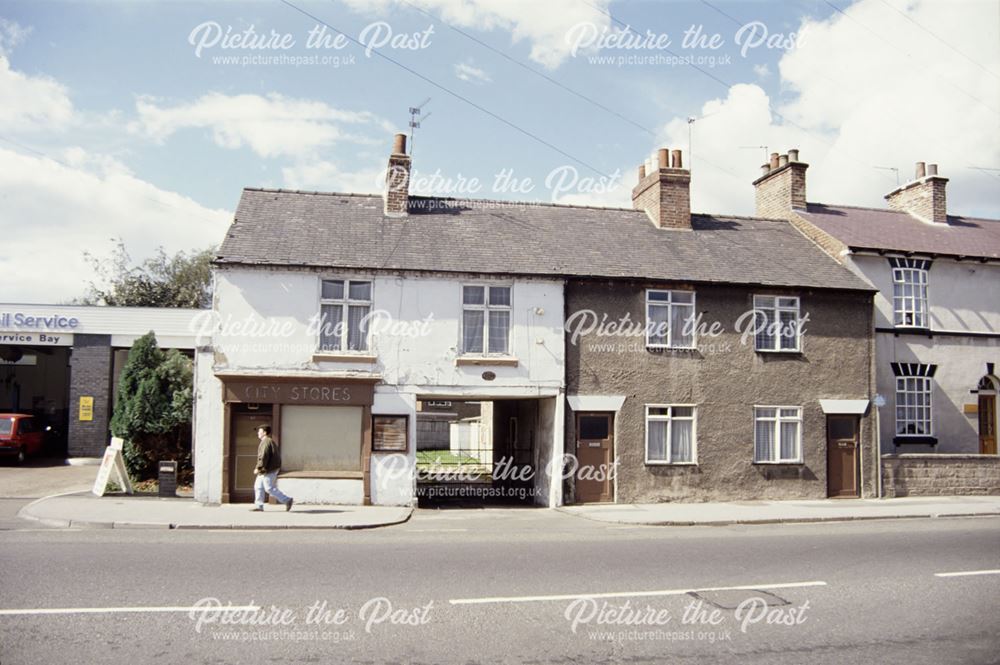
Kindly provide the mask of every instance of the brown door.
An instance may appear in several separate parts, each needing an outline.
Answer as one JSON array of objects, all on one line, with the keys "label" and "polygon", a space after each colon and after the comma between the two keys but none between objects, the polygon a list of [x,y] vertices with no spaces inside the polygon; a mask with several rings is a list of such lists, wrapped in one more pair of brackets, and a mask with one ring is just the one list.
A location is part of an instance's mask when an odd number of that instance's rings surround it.
[{"label": "brown door", "polygon": [[613,437],[613,413],[578,413],[577,418],[577,435],[576,452],[578,467],[575,476],[576,501],[580,503],[601,502],[610,502],[614,500],[613,491],[613,462],[614,458]]},{"label": "brown door", "polygon": [[990,394],[980,394],[978,400],[979,433],[980,441],[980,454],[997,455],[996,423],[996,395]]},{"label": "brown door", "polygon": [[243,406],[237,406],[232,414],[230,433],[230,502],[249,502],[253,500],[253,489],[255,478],[253,473],[256,463],[259,441],[255,429],[262,424],[274,424],[271,419],[272,415],[269,408],[265,412],[264,408],[254,411],[243,411]]},{"label": "brown door", "polygon": [[859,444],[858,429],[859,421],[857,416],[836,416],[832,415],[827,417],[828,441],[828,463],[827,467],[828,483],[828,496],[834,498],[857,498],[859,494]]}]

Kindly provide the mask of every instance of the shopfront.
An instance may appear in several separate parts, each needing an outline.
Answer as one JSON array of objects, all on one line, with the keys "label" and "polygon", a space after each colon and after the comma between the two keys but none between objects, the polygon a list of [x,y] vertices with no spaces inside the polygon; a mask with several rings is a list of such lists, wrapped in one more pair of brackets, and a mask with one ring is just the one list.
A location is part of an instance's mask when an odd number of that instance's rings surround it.
[{"label": "shopfront", "polygon": [[255,431],[262,424],[270,424],[282,457],[279,486],[301,503],[336,504],[371,504],[371,458],[373,434],[372,410],[375,380],[368,378],[349,379],[321,377],[303,377],[218,375],[222,382],[226,429],[223,438],[226,443],[222,467],[223,479],[223,502],[252,502],[258,440]]}]

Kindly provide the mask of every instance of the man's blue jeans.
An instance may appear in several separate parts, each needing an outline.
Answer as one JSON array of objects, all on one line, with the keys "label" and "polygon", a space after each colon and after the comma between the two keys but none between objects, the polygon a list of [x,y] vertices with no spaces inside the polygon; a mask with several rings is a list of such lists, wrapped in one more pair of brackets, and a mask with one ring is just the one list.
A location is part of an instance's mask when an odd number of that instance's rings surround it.
[{"label": "man's blue jeans", "polygon": [[263,507],[266,501],[265,493],[273,497],[282,504],[287,504],[291,499],[279,490],[276,483],[277,471],[257,475],[255,481],[254,487],[255,491],[255,503],[257,507]]}]

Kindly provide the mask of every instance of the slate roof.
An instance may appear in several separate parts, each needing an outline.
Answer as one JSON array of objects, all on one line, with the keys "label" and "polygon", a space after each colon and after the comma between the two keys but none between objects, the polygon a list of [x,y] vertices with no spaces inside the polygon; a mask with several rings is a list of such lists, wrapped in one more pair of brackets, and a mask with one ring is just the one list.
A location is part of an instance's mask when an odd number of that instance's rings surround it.
[{"label": "slate roof", "polygon": [[949,216],[947,225],[922,222],[906,213],[893,210],[808,203],[806,211],[797,211],[800,216],[851,248],[1000,259],[1000,220]]},{"label": "slate roof", "polygon": [[832,259],[785,221],[699,214],[692,215],[693,232],[656,229],[642,210],[447,199],[411,196],[408,217],[384,217],[382,196],[245,188],[234,220],[215,260],[220,265],[293,266],[566,277],[630,278],[690,282],[725,283],[874,291],[868,284]]}]

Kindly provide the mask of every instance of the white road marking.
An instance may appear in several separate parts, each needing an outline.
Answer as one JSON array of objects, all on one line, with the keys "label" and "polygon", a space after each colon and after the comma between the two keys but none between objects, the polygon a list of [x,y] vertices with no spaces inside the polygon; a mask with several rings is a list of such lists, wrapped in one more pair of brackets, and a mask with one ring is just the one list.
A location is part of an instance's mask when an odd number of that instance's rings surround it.
[{"label": "white road marking", "polygon": [[464,528],[438,528],[436,529],[410,529],[409,532],[427,532],[431,533],[450,532],[466,532],[470,529]]},{"label": "white road marking", "polygon": [[694,592],[746,590],[795,588],[823,586],[828,584],[823,581],[812,581],[808,582],[761,584],[736,586],[693,588],[647,591],[631,591],[606,593],[553,595],[541,596],[499,597],[455,599],[449,599],[450,604],[474,604],[536,602],[570,600],[585,598],[645,597],[682,595]]},{"label": "white road marking", "polygon": [[993,575],[1000,574],[1000,569],[993,569],[989,570],[967,571],[936,573],[933,576],[940,577],[957,577],[964,576],[987,575]]},{"label": "white road marking", "polygon": [[258,611],[261,607],[252,605],[244,606],[194,606],[184,607],[180,606],[144,607],[102,607],[57,608],[19,609],[0,609],[0,616],[43,615],[88,614],[143,613],[164,613],[224,611]]}]

